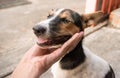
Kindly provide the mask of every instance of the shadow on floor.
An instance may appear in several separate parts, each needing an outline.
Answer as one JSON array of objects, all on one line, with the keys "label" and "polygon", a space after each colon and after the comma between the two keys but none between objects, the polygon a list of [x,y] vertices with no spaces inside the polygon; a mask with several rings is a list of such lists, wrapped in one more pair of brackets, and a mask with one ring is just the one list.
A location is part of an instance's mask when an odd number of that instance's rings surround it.
[{"label": "shadow on floor", "polygon": [[31,4],[32,2],[25,0],[0,0],[0,9],[10,8],[13,7],[23,5]]}]

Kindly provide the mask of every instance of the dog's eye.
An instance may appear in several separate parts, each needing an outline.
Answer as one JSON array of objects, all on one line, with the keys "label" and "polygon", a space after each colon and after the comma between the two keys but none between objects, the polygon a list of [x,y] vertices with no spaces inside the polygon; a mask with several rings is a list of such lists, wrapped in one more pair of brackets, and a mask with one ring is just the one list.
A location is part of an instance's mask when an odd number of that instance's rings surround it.
[{"label": "dog's eye", "polygon": [[64,23],[69,23],[70,21],[65,18],[63,18],[60,20]]},{"label": "dog's eye", "polygon": [[47,18],[50,18],[54,15],[48,15]]}]

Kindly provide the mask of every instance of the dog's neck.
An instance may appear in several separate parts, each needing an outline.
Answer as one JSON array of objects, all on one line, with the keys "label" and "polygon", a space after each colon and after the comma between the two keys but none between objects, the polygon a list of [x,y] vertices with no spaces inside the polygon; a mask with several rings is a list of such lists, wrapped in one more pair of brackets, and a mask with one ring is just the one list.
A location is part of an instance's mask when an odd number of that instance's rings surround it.
[{"label": "dog's neck", "polygon": [[60,60],[60,65],[62,69],[64,69],[68,70],[76,68],[76,67],[84,62],[86,57],[84,53],[84,51],[82,45],[82,39],[75,48],[75,49],[70,52],[66,55]]}]

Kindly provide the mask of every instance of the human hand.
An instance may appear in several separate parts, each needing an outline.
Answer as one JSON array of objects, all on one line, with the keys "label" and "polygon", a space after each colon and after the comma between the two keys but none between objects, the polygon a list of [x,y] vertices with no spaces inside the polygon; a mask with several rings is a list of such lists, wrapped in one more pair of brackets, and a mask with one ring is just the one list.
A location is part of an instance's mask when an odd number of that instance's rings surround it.
[{"label": "human hand", "polygon": [[81,33],[77,33],[71,38],[60,47],[61,48],[55,49],[41,49],[37,44],[35,45],[29,50],[28,51],[23,57],[22,59],[14,71],[11,76],[11,78],[39,78],[39,76],[43,74],[46,71],[56,62],[68,52],[74,49],[79,42],[83,36],[83,32],[79,32]]}]

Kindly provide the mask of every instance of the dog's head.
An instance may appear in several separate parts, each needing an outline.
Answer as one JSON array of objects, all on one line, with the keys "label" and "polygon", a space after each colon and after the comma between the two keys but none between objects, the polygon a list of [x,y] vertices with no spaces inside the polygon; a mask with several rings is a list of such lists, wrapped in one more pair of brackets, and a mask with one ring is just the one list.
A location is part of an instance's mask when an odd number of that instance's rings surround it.
[{"label": "dog's head", "polygon": [[72,10],[68,9],[58,9],[56,10],[52,10],[48,16],[47,19],[42,21],[35,26],[33,28],[34,32],[37,37],[37,43],[40,47],[45,48],[56,48],[60,46],[70,38],[76,33],[85,30],[83,29],[93,24],[96,24],[95,21],[98,17],[102,15],[102,13],[100,12],[95,13],[91,14],[84,15],[80,15],[76,12]]}]

